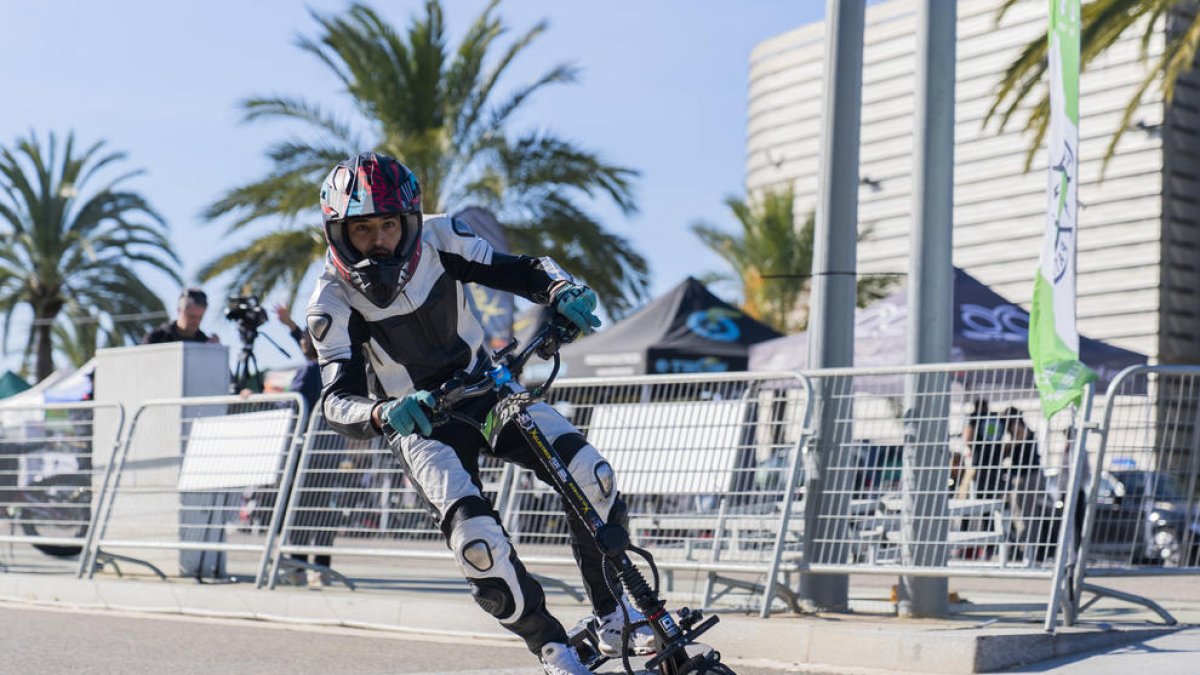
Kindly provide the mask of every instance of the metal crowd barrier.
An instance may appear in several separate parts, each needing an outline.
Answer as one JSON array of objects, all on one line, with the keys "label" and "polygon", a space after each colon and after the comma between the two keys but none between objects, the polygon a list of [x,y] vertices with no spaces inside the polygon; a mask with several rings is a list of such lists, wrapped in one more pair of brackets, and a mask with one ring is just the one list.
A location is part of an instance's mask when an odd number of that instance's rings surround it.
[{"label": "metal crowd barrier", "polygon": [[[8,527],[0,530],[0,542],[9,543],[7,562],[0,562],[0,569],[43,572],[52,571],[83,573],[87,549],[94,531],[94,522],[124,423],[124,409],[119,405],[101,405],[86,403],[72,403],[0,407],[0,516],[8,520]],[[12,544],[28,544],[38,552],[16,551]]]},{"label": "metal crowd barrier", "polygon": [[1086,562],[1074,569],[1075,612],[1090,605],[1081,603],[1083,591],[1093,591],[1098,599],[1105,594],[1148,606],[1173,624],[1171,616],[1151,601],[1087,584],[1086,577],[1189,575],[1200,573],[1200,434],[1200,366],[1139,366],[1126,369],[1113,380],[1107,392],[1095,458],[1084,468],[1081,487],[1086,489],[1086,515],[1072,526],[1081,539],[1080,559]]},{"label": "metal crowd barrier", "polygon": [[[561,380],[549,399],[613,465],[630,513],[632,541],[652,552],[660,569],[705,573],[704,605],[735,588],[761,595],[760,614],[767,616],[776,597],[797,608],[790,575],[797,572],[1052,579],[1047,625],[1052,627],[1064,588],[1069,623],[1079,610],[1085,576],[1196,573],[1200,568],[1197,491],[1200,468],[1200,367],[1137,367],[1118,376],[1103,399],[1103,420],[1093,413],[1090,388],[1079,411],[1044,420],[1028,361],[812,371],[803,375],[739,373]],[[149,403],[138,410],[115,463],[116,469],[90,551],[95,562],[118,560],[114,548],[190,553],[178,562],[196,576],[226,573],[215,553],[245,556],[261,585],[270,553],[270,585],[306,568],[337,574],[312,556],[362,557],[452,560],[418,492],[381,441],[350,442],[328,428],[318,410],[298,443],[304,404],[293,396],[187,399]],[[574,565],[561,499],[529,472],[484,455],[481,461],[481,483],[528,565]]]},{"label": "metal crowd barrier", "polygon": [[[283,528],[271,567],[269,585],[273,588],[282,578],[293,584],[303,581],[296,573],[310,568],[353,586],[340,571],[346,568],[345,557],[368,557],[453,560],[440,531],[425,507],[421,496],[381,438],[368,441],[348,440],[329,428],[320,410],[312,414],[283,522]],[[481,460],[480,474],[484,495],[495,504],[508,473],[499,461],[486,457]],[[336,556],[333,566],[316,563],[316,556]],[[314,556],[312,564],[305,558]]]},{"label": "metal crowd barrier", "polygon": [[[794,492],[788,488],[799,480],[801,451],[805,442],[812,389],[806,377],[794,374],[724,373],[560,380],[550,392],[550,403],[587,436],[616,471],[618,488],[629,509],[631,542],[651,552],[659,569],[705,571],[704,604],[735,588],[762,593],[761,615],[766,616],[777,592],[791,608],[797,606],[789,585],[777,583],[781,569],[798,570],[801,532],[792,518]],[[531,563],[574,565],[563,504],[556,494],[524,468],[514,474],[502,512],[505,527],[518,544],[523,559]],[[747,575],[762,581],[745,581]]]},{"label": "metal crowd barrier", "polygon": [[[306,411],[304,401],[298,394],[203,397],[150,401],[137,408],[117,460],[86,568],[90,578],[98,566],[128,562],[144,565],[163,578],[172,573],[199,578],[254,577],[260,586],[278,526],[279,505],[287,490]],[[137,558],[114,551],[137,550]]]},{"label": "metal crowd barrier", "polygon": [[1026,362],[995,362],[870,369],[860,368],[811,371],[817,406],[807,489],[818,498],[807,501],[809,571],[899,574],[917,576],[1053,577],[1063,508],[1054,497],[1055,481],[1073,423],[1069,415],[1058,415],[1048,423],[1043,419],[1030,365]]}]

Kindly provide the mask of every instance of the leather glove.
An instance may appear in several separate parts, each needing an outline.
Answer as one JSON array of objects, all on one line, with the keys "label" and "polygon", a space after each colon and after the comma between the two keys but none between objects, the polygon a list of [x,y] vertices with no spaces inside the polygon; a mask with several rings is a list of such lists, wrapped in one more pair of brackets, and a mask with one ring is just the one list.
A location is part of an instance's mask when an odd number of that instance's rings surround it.
[{"label": "leather glove", "polygon": [[597,303],[597,296],[589,287],[568,283],[558,290],[554,297],[553,304],[555,310],[573,323],[585,334],[589,334],[601,325],[601,321],[594,313]]},{"label": "leather glove", "polygon": [[431,433],[432,427],[427,413],[434,405],[434,398],[429,392],[422,390],[412,393],[400,399],[392,399],[382,404],[379,411],[381,420],[401,435],[411,435],[415,429],[419,429],[422,435],[427,436]]}]

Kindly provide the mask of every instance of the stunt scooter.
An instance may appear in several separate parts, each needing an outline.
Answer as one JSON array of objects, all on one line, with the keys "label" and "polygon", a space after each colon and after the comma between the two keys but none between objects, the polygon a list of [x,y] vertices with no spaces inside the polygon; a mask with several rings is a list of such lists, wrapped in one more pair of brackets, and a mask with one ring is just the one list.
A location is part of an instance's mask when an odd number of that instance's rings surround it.
[{"label": "stunt scooter", "polygon": [[[560,368],[559,347],[577,337],[579,330],[556,318],[543,326],[520,352],[516,339],[492,355],[492,367],[476,377],[453,378],[433,393],[431,424],[437,425],[457,417],[454,409],[465,400],[494,392],[500,400],[493,407],[486,427],[497,433],[510,422],[515,424],[553,481],[553,486],[587,527],[596,545],[616,571],[617,578],[635,607],[647,618],[632,624],[622,602],[625,625],[622,632],[622,662],[626,673],[633,674],[628,657],[628,642],[631,631],[647,624],[655,636],[655,653],[645,664],[646,670],[664,675],[734,675],[734,671],[720,662],[720,654],[695,640],[719,621],[717,616],[704,617],[699,610],[680,609],[677,622],[660,598],[658,572],[650,553],[632,544],[625,528],[615,523],[606,523],[597,513],[527,408],[544,399]],[[594,624],[573,630],[570,639],[588,669],[594,670],[609,659],[600,653]],[[527,391],[517,380],[525,364],[535,354],[554,363],[547,381]],[[649,583],[630,558],[630,551],[644,558],[653,573],[654,585]]]}]

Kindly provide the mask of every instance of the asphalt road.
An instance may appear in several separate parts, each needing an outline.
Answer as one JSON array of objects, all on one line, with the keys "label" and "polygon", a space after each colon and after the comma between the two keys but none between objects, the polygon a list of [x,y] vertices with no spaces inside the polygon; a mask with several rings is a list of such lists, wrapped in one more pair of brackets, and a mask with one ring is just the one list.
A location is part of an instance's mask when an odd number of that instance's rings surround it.
[{"label": "asphalt road", "polygon": [[[0,671],[3,675],[96,674],[162,674],[182,675],[220,673],[355,675],[391,673],[424,673],[432,675],[534,675],[543,672],[530,653],[520,646],[498,641],[402,635],[394,633],[235,620],[103,611],[84,611],[0,603],[0,625],[3,631]],[[739,667],[738,675],[777,675],[782,671]]]}]

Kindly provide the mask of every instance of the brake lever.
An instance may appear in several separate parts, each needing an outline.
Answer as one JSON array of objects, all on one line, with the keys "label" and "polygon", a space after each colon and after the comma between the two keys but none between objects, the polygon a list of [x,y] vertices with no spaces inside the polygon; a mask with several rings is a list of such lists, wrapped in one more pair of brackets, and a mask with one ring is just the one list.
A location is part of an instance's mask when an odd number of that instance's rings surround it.
[{"label": "brake lever", "polygon": [[517,347],[519,343],[515,338],[511,338],[505,346],[497,350],[492,353],[492,361],[496,363],[500,362],[503,357],[513,352]]}]

